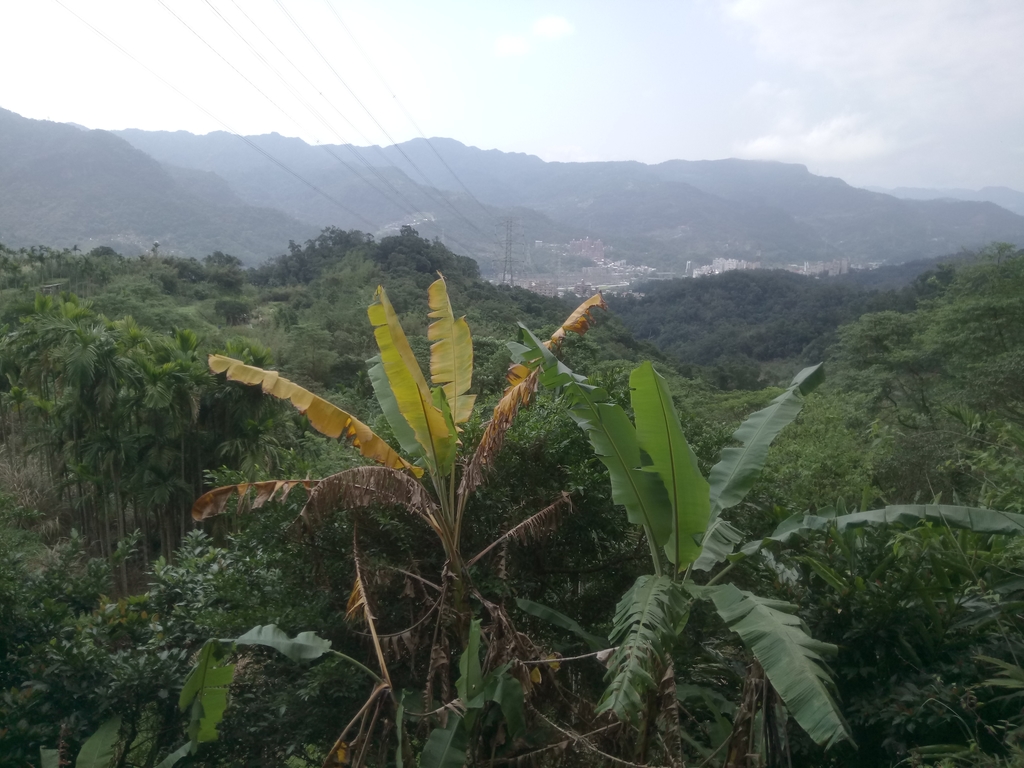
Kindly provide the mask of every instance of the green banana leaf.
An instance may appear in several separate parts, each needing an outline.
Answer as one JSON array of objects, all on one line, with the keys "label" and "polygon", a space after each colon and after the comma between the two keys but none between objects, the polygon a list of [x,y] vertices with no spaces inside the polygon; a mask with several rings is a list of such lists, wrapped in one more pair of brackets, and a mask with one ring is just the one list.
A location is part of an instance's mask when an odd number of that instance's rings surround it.
[{"label": "green banana leaf", "polygon": [[796,721],[816,743],[828,747],[844,739],[853,740],[849,728],[832,695],[833,684],[823,656],[836,654],[837,648],[833,645],[814,640],[802,620],[793,614],[797,606],[785,602],[761,598],[729,584],[705,587],[688,584],[688,588],[697,597],[712,600],[718,613],[732,631],[736,632],[761,665],[766,675]]},{"label": "green banana leaf", "polygon": [[463,726],[462,717],[449,712],[447,727],[433,730],[427,740],[420,758],[419,764],[420,768],[463,768],[466,761],[466,749],[468,745],[468,734]]},{"label": "green banana leaf", "polygon": [[537,618],[572,632],[585,642],[591,651],[599,651],[608,648],[609,644],[606,638],[592,634],[583,629],[575,620],[545,605],[517,597],[516,602],[518,607],[525,612]]},{"label": "green banana leaf", "polygon": [[460,676],[455,685],[460,698],[465,704],[480,693],[483,680],[482,676],[480,658],[480,638],[481,620],[475,618],[471,623],[467,646],[460,658],[459,664]]},{"label": "green banana leaf", "polygon": [[217,727],[223,717],[227,704],[228,689],[233,679],[235,664],[224,664],[225,650],[218,641],[208,641],[202,648],[197,663],[186,679],[179,698],[179,707],[183,712],[191,706],[191,715],[188,730],[190,741],[194,744],[216,740],[218,736]]},{"label": "green banana leaf", "polygon": [[108,768],[113,761],[118,740],[121,722],[121,717],[114,717],[104,722],[85,742],[80,750],[75,764],[77,768]]},{"label": "green banana leaf", "polygon": [[571,416],[587,435],[596,454],[609,470],[613,502],[625,507],[629,521],[643,527],[650,542],[656,569],[661,570],[656,548],[664,546],[672,532],[671,508],[666,490],[656,474],[641,470],[641,454],[635,428],[621,407],[611,402],[606,390],[585,383],[585,378],[575,374],[554,357],[529,330],[521,325],[524,344],[509,346],[515,356],[526,365],[542,365],[541,383],[548,388],[561,388]]},{"label": "green banana leaf", "polygon": [[736,542],[729,542],[724,527],[716,525],[722,512],[738,504],[750,490],[764,465],[770,445],[785,426],[792,422],[803,407],[804,397],[815,389],[824,379],[824,368],[820,364],[804,369],[794,378],[789,388],[773,400],[770,405],[748,417],[733,434],[732,439],[741,445],[723,449],[720,460],[712,469],[709,476],[711,509],[708,531],[702,553],[694,565],[695,570],[707,571],[731,553]]},{"label": "green banana leaf", "polygon": [[177,762],[190,753],[193,746],[191,742],[187,742],[173,752],[168,755],[159,763],[154,768],[173,768]]},{"label": "green banana leaf", "polygon": [[274,625],[268,625],[255,627],[234,640],[223,641],[240,645],[259,645],[275,649],[293,661],[297,662],[315,660],[329,651],[331,647],[331,642],[323,639],[312,632],[301,632],[295,638],[291,638],[283,631]]},{"label": "green banana leaf", "polygon": [[636,723],[644,709],[645,695],[657,688],[657,675],[663,664],[670,640],[681,632],[688,617],[688,607],[678,584],[668,576],[639,576],[617,605],[611,640],[620,644],[609,659],[608,686],[595,712],[613,711],[621,720]]},{"label": "green banana leaf", "polygon": [[700,541],[705,534],[710,516],[709,484],[700,473],[696,457],[686,441],[666,383],[650,362],[645,362],[630,374],[631,398],[640,450],[650,458],[651,466],[644,469],[655,472],[666,489],[672,512],[672,526],[670,538],[664,547],[669,561],[675,565],[677,573],[682,571],[701,554]]},{"label": "green banana leaf", "polygon": [[928,521],[953,528],[969,530],[976,533],[1017,536],[1024,534],[1024,515],[996,510],[950,505],[894,505],[879,509],[842,515],[795,515],[782,522],[773,534],[764,541],[787,543],[794,538],[815,531],[824,531],[835,527],[840,534],[850,529],[897,524],[909,527]]}]

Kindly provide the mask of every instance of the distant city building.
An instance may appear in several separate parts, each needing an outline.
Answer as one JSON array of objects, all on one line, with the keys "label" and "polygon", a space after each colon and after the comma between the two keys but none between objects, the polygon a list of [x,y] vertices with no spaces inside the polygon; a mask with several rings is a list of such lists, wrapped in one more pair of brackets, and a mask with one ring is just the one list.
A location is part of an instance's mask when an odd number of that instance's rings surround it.
[{"label": "distant city building", "polygon": [[573,292],[578,296],[590,296],[595,292],[592,284],[588,282],[581,280],[573,286]]},{"label": "distant city building", "polygon": [[532,281],[527,284],[527,289],[540,295],[551,297],[558,297],[559,293],[557,283],[550,281]]},{"label": "distant city building", "polygon": [[572,240],[569,244],[569,253],[572,255],[586,256],[594,259],[603,259],[605,250],[603,243],[600,239],[592,240],[588,237],[580,240]]},{"label": "distant city building", "polygon": [[729,258],[714,258],[712,264],[694,268],[692,274],[693,277],[698,277],[738,270],[755,270],[761,268],[761,263]]}]

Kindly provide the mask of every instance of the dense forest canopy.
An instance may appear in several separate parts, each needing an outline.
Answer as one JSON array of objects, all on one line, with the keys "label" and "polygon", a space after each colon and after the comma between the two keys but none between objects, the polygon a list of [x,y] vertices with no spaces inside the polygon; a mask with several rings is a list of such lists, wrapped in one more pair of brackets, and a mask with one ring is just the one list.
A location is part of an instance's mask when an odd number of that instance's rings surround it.
[{"label": "dense forest canopy", "polygon": [[[1020,765],[1024,470],[1024,251],[1000,245],[882,288],[765,271],[651,285],[642,299],[610,301],[550,298],[481,281],[476,263],[405,228],[392,238],[331,229],[254,269],[219,251],[202,260],[44,249],[0,250],[0,761],[12,765],[226,766],[231,765],[577,765],[775,765]],[[354,425],[337,440],[320,433],[340,412]],[[230,488],[202,507],[195,523],[192,503],[215,488]],[[634,446],[636,462],[614,460],[611,447]],[[295,383],[282,401],[274,369]],[[322,404],[302,415],[294,392]],[[406,409],[421,394],[422,426]]]}]

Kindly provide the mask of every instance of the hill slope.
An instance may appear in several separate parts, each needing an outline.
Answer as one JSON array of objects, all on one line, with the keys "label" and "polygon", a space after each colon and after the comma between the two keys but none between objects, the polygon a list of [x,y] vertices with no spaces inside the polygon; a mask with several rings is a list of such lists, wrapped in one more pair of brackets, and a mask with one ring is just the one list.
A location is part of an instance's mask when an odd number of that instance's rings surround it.
[{"label": "hill slope", "polygon": [[0,109],[0,241],[16,246],[40,243],[87,246],[107,243],[127,252],[140,252],[158,240],[164,249],[198,257],[219,249],[252,262],[283,251],[290,240],[304,241],[326,226],[361,229],[382,238],[409,223],[427,238],[439,237],[492,273],[500,250],[495,230],[504,215],[521,218],[523,238],[561,244],[585,235],[602,238],[618,258],[681,271],[687,261],[727,256],[773,264],[836,259],[897,262],[934,257],[998,240],[1024,245],[1024,218],[988,202],[902,199],[849,186],[843,180],[816,176],[800,165],[734,160],[689,162],[677,160],[651,166],[636,162],[550,163],[522,154],[480,150],[449,139],[417,140],[390,147],[315,146],[275,134],[241,139],[219,131],[201,137],[183,132],[93,131],[24,118]]},{"label": "hill slope", "polygon": [[290,239],[303,240],[316,234],[317,229],[276,210],[251,206],[221,194],[222,181],[196,175],[193,171],[169,170],[115,135],[104,131],[84,131],[69,125],[26,119],[0,108],[0,241],[12,247],[44,243],[56,246],[78,245],[84,249],[97,245],[109,245],[128,253],[140,253],[159,240],[162,250],[200,256],[216,250],[226,251],[248,261],[257,261],[285,250]]},{"label": "hill slope", "polygon": [[[611,239],[630,238],[641,241],[638,246],[671,261],[762,252],[762,260],[776,262],[845,257],[860,261],[899,261],[932,257],[987,244],[994,240],[1024,243],[1024,218],[990,203],[949,200],[910,201],[850,186],[840,179],[816,176],[803,165],[733,159],[710,161],[672,161],[650,166],[634,162],[578,163],[547,163],[534,156],[473,148],[449,139],[432,139],[433,150],[423,138],[381,150],[399,168],[407,167],[406,155],[441,185],[455,189],[457,184],[434,154],[435,149],[474,194],[487,203],[535,207],[557,220],[586,227],[591,233]],[[636,216],[635,198],[643,198],[644,217]]]},{"label": "hill slope", "polygon": [[927,188],[899,187],[891,189],[879,188],[870,188],[874,191],[886,193],[899,198],[915,200],[925,200],[948,199],[982,202],[991,202],[1019,215],[1024,215],[1024,192],[1006,187],[990,186],[975,190],[956,188],[943,188],[937,189]]}]

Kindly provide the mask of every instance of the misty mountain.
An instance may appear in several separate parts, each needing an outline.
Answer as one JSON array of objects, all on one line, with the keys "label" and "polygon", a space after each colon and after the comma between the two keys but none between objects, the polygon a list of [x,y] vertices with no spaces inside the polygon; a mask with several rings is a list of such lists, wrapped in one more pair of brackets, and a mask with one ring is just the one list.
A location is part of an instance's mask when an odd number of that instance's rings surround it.
[{"label": "misty mountain", "polygon": [[278,210],[251,206],[232,194],[223,181],[190,170],[167,168],[112,133],[50,122],[26,119],[0,108],[0,242],[13,247],[41,244],[87,249],[104,244],[129,254],[149,249],[156,240],[164,251],[201,256],[220,249],[252,262],[285,251],[290,239],[302,241],[317,234],[318,228],[299,221]]},{"label": "misty mountain", "polygon": [[929,188],[899,187],[890,189],[869,187],[872,191],[885,193],[900,198],[918,200],[932,200],[947,199],[994,203],[1019,215],[1024,215],[1024,192],[1001,186],[989,186],[976,190],[957,188],[943,188],[935,189]]},{"label": "misty mountain", "polygon": [[302,242],[329,225],[383,236],[411,223],[425,238],[440,237],[458,252],[477,258],[485,272],[493,272],[501,251],[498,231],[502,217],[517,216],[521,241],[561,243],[584,236],[603,239],[617,257],[680,271],[687,261],[727,256],[776,264],[835,259],[898,262],[941,255],[999,240],[1024,244],[1024,218],[990,202],[951,200],[910,200],[852,187],[839,179],[816,176],[800,165],[746,160],[577,163],[545,162],[534,156],[473,148],[449,139],[415,140],[391,147],[316,146],[276,134],[243,138],[219,131],[201,136],[183,132],[93,131],[70,125],[30,120],[0,109],[0,241],[13,246],[36,244],[88,247],[104,243],[129,253],[147,249],[155,239],[166,250],[199,257],[218,249],[252,262],[283,251],[290,240]]},{"label": "misty mountain", "polygon": [[780,262],[847,257],[856,261],[900,261],[936,256],[983,245],[994,240],[1024,243],[1024,218],[987,201],[907,200],[851,186],[840,179],[812,175],[804,165],[733,159],[710,161],[674,160],[652,166],[628,161],[596,163],[548,163],[529,155],[477,149],[449,139],[416,140],[380,150],[401,169],[406,156],[442,185],[455,186],[449,166],[472,193],[487,203],[528,206],[614,241],[633,238],[650,252],[671,260],[760,253],[763,261]]},{"label": "misty mountain", "polygon": [[418,180],[433,181],[420,173],[414,162],[402,168],[389,164],[388,156],[378,148],[359,148],[347,145],[312,146],[299,139],[274,134],[246,137],[248,142],[223,131],[198,136],[184,131],[168,132],[130,129],[114,132],[162,164],[214,174],[227,183],[229,191],[248,204],[275,208],[315,227],[336,226],[346,229],[358,229],[379,235],[396,233],[402,224],[412,224],[424,238],[442,237],[450,246],[485,263],[497,257],[496,221],[509,214],[520,218],[533,239],[563,242],[583,234],[581,230],[545,218],[541,212],[508,204],[481,205],[460,189],[439,188]]}]

